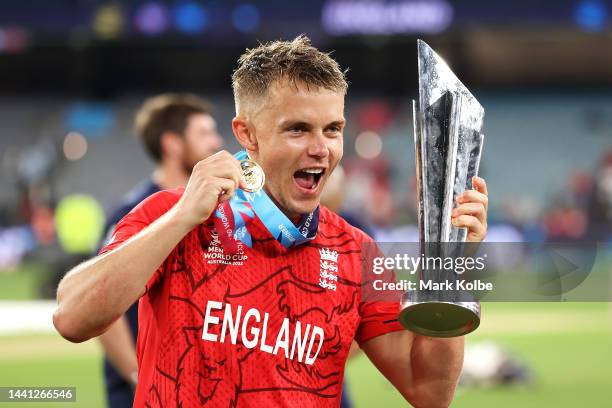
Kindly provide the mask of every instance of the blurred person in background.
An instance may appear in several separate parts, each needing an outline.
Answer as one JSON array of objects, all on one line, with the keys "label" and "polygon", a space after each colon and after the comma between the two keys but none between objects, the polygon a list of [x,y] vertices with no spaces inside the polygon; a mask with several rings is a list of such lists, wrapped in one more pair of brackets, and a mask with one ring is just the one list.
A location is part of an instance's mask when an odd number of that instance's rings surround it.
[{"label": "blurred person in background", "polygon": [[599,165],[595,172],[595,184],[588,207],[589,240],[596,242],[610,242],[612,239],[612,149],[602,155]]},{"label": "blurred person in background", "polygon": [[339,164],[330,176],[322,193],[321,198],[321,203],[329,208],[333,212],[338,214],[353,226],[361,230],[370,236],[374,236],[373,232],[368,224],[362,220],[366,217],[356,215],[352,212],[345,211],[344,202],[346,197],[347,181],[345,169]]},{"label": "blurred person in background", "polygon": [[[172,189],[185,186],[195,164],[213,154],[223,146],[223,140],[217,131],[216,122],[212,115],[212,106],[206,101],[192,94],[163,94],[147,99],[137,114],[135,121],[135,130],[149,155],[155,161],[156,166],[150,178],[132,190],[112,214],[107,223],[105,231],[108,240],[117,223],[139,203],[149,196],[161,190]],[[108,402],[111,408],[132,407],[137,377],[137,360],[135,346],[135,341],[138,330],[138,301],[129,308],[124,316],[112,325],[108,331],[99,337],[105,353],[104,368]]]}]

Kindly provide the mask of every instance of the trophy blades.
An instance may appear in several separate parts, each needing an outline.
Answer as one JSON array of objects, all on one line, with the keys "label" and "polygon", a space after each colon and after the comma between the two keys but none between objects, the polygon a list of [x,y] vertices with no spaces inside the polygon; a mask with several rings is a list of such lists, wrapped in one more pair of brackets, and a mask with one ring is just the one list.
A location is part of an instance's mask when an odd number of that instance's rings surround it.
[{"label": "trophy blades", "polygon": [[[450,156],[446,162],[445,193],[444,203],[441,210],[440,218],[432,211],[425,210],[423,215],[428,214],[441,222],[440,227],[430,226],[425,228],[425,242],[462,242],[466,240],[467,230],[463,228],[455,228],[450,222],[450,215],[455,205],[455,198],[471,186],[471,178],[478,173],[478,167],[482,150],[483,136],[482,132],[484,113],[484,109],[468,89],[456,76],[441,57],[422,40],[418,41],[419,98],[420,107],[424,115],[423,121],[427,124],[422,126],[422,138],[426,140],[435,136],[427,133],[429,127],[427,123],[433,118],[427,116],[427,109],[439,104],[441,98],[450,98],[452,106],[448,108],[450,123],[445,123],[448,127],[448,153],[456,151],[454,164]],[[424,190],[430,190],[435,188],[428,188],[426,184],[434,182],[425,177]],[[425,150],[422,159],[424,163],[431,159]],[[433,223],[426,215],[424,221],[426,225]],[[456,135],[456,142],[449,140]],[[448,192],[452,187],[452,197]]]},{"label": "trophy blades", "polygon": [[417,223],[419,230],[420,246],[424,248],[424,217],[423,213],[424,209],[423,200],[423,177],[422,142],[422,119],[417,106],[417,101],[413,99],[413,127],[414,135],[415,157],[416,186],[417,200]]},{"label": "trophy blades", "polygon": [[[455,146],[450,143],[450,118],[453,107],[453,95],[449,91],[423,110],[423,124],[421,138],[421,156],[423,173],[422,177],[423,187],[423,215],[425,236],[424,241],[428,243],[443,241],[444,235],[445,202],[449,183],[448,172],[449,155],[454,156],[449,150]],[[438,256],[435,246],[428,246],[431,251],[428,256]]]},{"label": "trophy blades", "polygon": [[[466,190],[472,188],[472,177],[477,175],[483,146],[484,135],[472,129],[464,127],[460,127],[460,131],[457,157],[457,161],[453,197],[457,197]],[[450,231],[449,242],[464,242],[467,235],[467,229],[452,227]]]},{"label": "trophy blades", "polygon": [[484,113],[484,109],[463,83],[459,80],[440,56],[433,51],[434,50],[422,40],[418,40],[419,101],[420,109],[423,110],[438,100],[441,96],[450,91],[462,95],[464,107],[461,120],[461,124],[476,130],[482,134],[482,129]]},{"label": "trophy blades", "polygon": [[440,242],[454,242],[450,239],[452,229],[454,228],[451,222],[451,214],[454,207],[455,187],[456,175],[458,168],[458,154],[460,119],[462,103],[462,98],[460,94],[452,94],[449,112],[448,135],[448,143],[446,161],[446,174],[444,187],[443,206],[441,220],[442,224],[441,237]]}]

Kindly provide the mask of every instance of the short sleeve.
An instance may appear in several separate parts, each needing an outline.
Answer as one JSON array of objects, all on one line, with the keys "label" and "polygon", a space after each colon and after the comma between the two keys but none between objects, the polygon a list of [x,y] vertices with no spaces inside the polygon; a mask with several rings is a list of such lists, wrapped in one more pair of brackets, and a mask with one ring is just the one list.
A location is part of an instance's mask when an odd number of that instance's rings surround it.
[{"label": "short sleeve", "polygon": [[359,312],[361,316],[361,320],[356,333],[355,339],[360,345],[369,340],[385,334],[397,331],[405,330],[398,321],[399,307],[399,302],[384,302],[373,302],[361,303]]},{"label": "short sleeve", "polygon": [[[160,191],[147,198],[135,207],[123,218],[117,223],[112,234],[98,254],[103,254],[113,250],[120,246],[132,237],[144,229],[172,208],[181,196],[183,189]],[[162,278],[165,265],[168,259],[166,259],[153,275],[145,287],[147,291],[156,284]]]},{"label": "short sleeve", "polygon": [[[398,317],[400,310],[400,299],[394,295],[373,292],[371,288],[372,283],[371,271],[367,270],[367,265],[371,265],[371,259],[382,255],[380,249],[371,237],[364,233],[360,235],[362,259],[362,294],[359,309],[361,320],[356,332],[355,339],[360,345],[369,340],[385,334],[397,331],[405,330],[399,322]],[[385,280],[395,280],[395,275],[394,271],[387,270],[381,277]]]}]

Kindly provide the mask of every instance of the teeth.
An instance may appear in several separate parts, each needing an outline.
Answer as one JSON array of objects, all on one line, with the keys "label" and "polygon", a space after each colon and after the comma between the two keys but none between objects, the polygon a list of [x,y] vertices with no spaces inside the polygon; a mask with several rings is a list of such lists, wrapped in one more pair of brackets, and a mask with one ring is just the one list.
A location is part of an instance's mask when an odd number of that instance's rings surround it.
[{"label": "teeth", "polygon": [[318,168],[314,168],[312,169],[305,169],[301,171],[303,171],[310,174],[319,174],[323,172],[323,169]]}]

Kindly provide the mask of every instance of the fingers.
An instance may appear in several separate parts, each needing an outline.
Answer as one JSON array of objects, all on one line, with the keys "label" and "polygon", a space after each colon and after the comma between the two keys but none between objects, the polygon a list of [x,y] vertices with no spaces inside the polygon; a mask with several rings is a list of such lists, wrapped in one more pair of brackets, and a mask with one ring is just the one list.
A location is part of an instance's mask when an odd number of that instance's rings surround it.
[{"label": "fingers", "polygon": [[460,215],[460,216],[453,218],[452,222],[455,227],[462,228],[467,228],[468,232],[467,241],[472,242],[479,242],[483,240],[486,235],[486,228],[475,216],[467,215]]},{"label": "fingers", "polygon": [[474,189],[466,191],[457,197],[457,202],[458,206],[452,211],[452,222],[455,227],[464,228],[468,229],[467,241],[474,242],[478,242],[483,240],[486,234],[487,228],[488,194],[487,186],[485,180],[475,175],[472,179],[472,185]]},{"label": "fingers", "polygon": [[476,176],[475,175],[472,179],[472,184],[473,188],[477,190],[479,192],[485,195],[488,195],[488,192],[486,182],[483,178]]},{"label": "fingers", "polygon": [[228,165],[228,170],[231,171],[231,178],[235,181],[237,186],[241,188],[246,188],[246,180],[244,179],[244,175],[239,161],[230,153],[226,151],[222,151],[222,161],[221,165],[226,164]]},{"label": "fingers", "polygon": [[193,171],[196,172],[201,173],[201,177],[206,177],[210,176],[230,179],[234,181],[237,186],[242,186],[245,182],[241,167],[239,161],[228,152],[226,151],[222,151],[212,155],[208,158],[197,163]]},{"label": "fingers", "polygon": [[474,190],[467,190],[456,198],[459,205],[467,203],[481,203],[484,207],[487,212],[488,210],[488,196],[478,191]]},{"label": "fingers", "polygon": [[235,194],[236,188],[246,184],[239,161],[226,151],[221,151],[197,163],[193,170],[177,208],[178,216],[192,225],[196,225],[208,219],[219,203],[229,200]]},{"label": "fingers", "polygon": [[237,169],[232,165],[230,163],[226,163],[226,165],[218,168],[211,171],[209,175],[213,177],[230,181],[235,188],[239,186],[241,181],[243,177],[241,170]]},{"label": "fingers", "polygon": [[238,185],[233,179],[214,177],[209,180],[210,183],[216,185],[217,187],[218,202],[221,203],[231,199],[235,193],[236,189]]},{"label": "fingers", "polygon": [[476,217],[480,223],[486,226],[486,210],[483,204],[479,202],[470,202],[459,205],[452,212],[452,217],[455,218],[461,215],[470,215]]},{"label": "fingers", "polygon": [[240,163],[234,156],[229,153],[226,153],[230,156],[228,159],[232,166],[232,172],[235,177],[232,178],[236,181],[236,185],[242,188],[246,187],[246,181],[244,177],[244,174],[240,165]]}]

